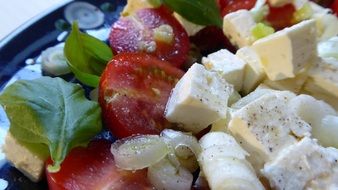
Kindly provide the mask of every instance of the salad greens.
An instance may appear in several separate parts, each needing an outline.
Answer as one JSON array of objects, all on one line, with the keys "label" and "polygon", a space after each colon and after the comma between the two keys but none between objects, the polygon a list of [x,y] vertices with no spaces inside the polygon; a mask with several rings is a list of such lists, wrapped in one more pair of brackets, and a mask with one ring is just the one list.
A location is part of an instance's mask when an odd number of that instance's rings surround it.
[{"label": "salad greens", "polygon": [[[4,92],[0,95],[0,103],[4,108],[10,121],[10,131],[13,136],[22,142],[33,143],[48,150],[54,163],[53,166],[48,166],[49,171],[58,171],[62,162],[65,158],[67,154],[72,148],[80,146],[85,146],[96,134],[100,132],[102,127],[101,116],[101,111],[98,103],[87,100],[84,95],[84,91],[80,85],[69,83],[60,78],[41,77],[41,78],[29,81],[18,81],[6,88]],[[41,146],[42,143],[47,146]]]},{"label": "salad greens", "polygon": [[101,73],[102,73],[106,65],[113,57],[112,51],[108,45],[98,39],[87,34],[81,32],[78,27],[78,25],[75,21],[72,26],[72,30],[65,43],[64,52],[67,62],[75,76],[78,80],[87,85],[93,87],[97,87],[99,83]]},{"label": "salad greens", "polygon": [[157,7],[158,6],[162,4],[162,3],[167,6],[171,9],[176,12],[189,21],[199,25],[214,25],[219,27],[222,28],[222,18],[218,7],[216,3],[216,1],[206,0],[148,0],[151,4]]}]

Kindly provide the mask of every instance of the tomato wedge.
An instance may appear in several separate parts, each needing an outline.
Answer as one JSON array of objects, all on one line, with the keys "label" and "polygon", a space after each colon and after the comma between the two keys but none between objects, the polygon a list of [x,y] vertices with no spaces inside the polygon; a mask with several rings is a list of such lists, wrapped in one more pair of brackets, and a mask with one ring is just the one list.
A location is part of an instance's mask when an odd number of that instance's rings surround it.
[{"label": "tomato wedge", "polygon": [[336,0],[332,3],[331,8],[333,10],[337,17],[338,15],[338,0]]},{"label": "tomato wedge", "polygon": [[[83,190],[106,189],[119,189],[130,190],[141,189],[139,190],[153,189],[151,184],[147,181],[147,172],[144,170],[139,170],[134,172],[130,172],[118,169],[115,165],[113,157],[110,151],[111,142],[104,140],[98,140],[90,143],[87,148],[75,148],[68,154],[61,166],[61,170],[56,173],[49,173],[46,169],[46,172],[49,189],[54,190]],[[53,162],[49,159],[46,164],[47,165]]]},{"label": "tomato wedge", "polygon": [[256,2],[256,0],[218,0],[218,4],[220,8],[221,12],[221,15],[224,16],[229,13],[234,12],[241,9],[246,9],[248,10],[254,7]]},{"label": "tomato wedge", "polygon": [[296,10],[296,9],[293,4],[286,4],[286,5],[279,7],[273,7],[269,6],[269,13],[266,18],[267,20],[271,25],[271,26],[277,30],[280,30],[286,27],[288,27],[292,25],[292,21],[293,15]]},{"label": "tomato wedge", "polygon": [[101,77],[99,88],[99,100],[103,114],[103,118],[105,125],[116,137],[121,138],[137,134],[159,134],[162,130],[170,125],[168,121],[164,117],[164,110],[171,91],[178,79],[183,76],[183,72],[164,61],[162,61],[155,57],[144,53],[121,53],[114,57],[112,61],[107,66]]},{"label": "tomato wedge", "polygon": [[125,17],[121,17],[118,21],[113,24],[109,38],[110,44],[114,52],[118,53],[125,52],[146,52],[156,56],[162,60],[168,61],[178,67],[184,63],[187,57],[190,46],[188,36],[185,30],[166,8],[160,7],[161,8],[151,9],[152,8],[138,10],[135,14]]}]

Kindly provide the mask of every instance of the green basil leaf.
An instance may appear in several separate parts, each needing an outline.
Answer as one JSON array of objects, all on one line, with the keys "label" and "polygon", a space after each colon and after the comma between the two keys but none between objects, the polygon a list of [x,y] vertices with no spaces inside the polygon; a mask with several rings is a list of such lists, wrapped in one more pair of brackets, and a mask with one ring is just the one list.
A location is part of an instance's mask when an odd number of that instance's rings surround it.
[{"label": "green basil leaf", "polygon": [[164,4],[179,14],[186,19],[196,24],[201,25],[215,25],[222,28],[222,18],[218,7],[215,0],[162,0]]},{"label": "green basil leaf", "polygon": [[10,122],[10,132],[15,138],[23,142],[41,144],[47,145],[54,165],[48,168],[52,171],[58,171],[63,160],[71,149],[78,146],[84,146],[102,129],[101,116],[101,111],[97,102],[87,100],[84,95],[84,91],[80,85],[69,83],[60,78],[43,77],[29,81],[18,81],[8,87],[0,96],[0,104],[4,107]]},{"label": "green basil leaf", "polygon": [[64,52],[67,62],[75,76],[78,80],[87,85],[93,87],[97,87],[99,82],[100,77],[108,61],[112,59],[113,55],[112,50],[103,42],[87,34],[80,32],[80,31],[76,22],[73,22],[72,30],[65,43]]}]

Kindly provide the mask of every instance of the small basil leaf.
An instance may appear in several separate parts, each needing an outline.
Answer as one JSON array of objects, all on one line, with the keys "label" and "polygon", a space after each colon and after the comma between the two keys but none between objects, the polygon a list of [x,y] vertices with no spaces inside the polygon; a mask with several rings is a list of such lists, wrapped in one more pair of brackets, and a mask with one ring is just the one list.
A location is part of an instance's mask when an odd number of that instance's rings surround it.
[{"label": "small basil leaf", "polygon": [[87,85],[93,87],[97,87],[99,82],[99,78],[103,71],[108,61],[112,59],[113,55],[111,49],[103,42],[87,34],[80,32],[80,31],[76,22],[73,22],[72,30],[65,43],[64,52],[67,62],[75,76],[78,80]]},{"label": "small basil leaf", "polygon": [[[0,96],[0,104],[4,107],[10,122],[10,132],[15,138],[23,142],[32,143],[36,143],[36,146],[46,145],[53,161],[53,166],[49,168],[53,171],[58,171],[62,162],[70,150],[75,147],[84,146],[89,142],[92,137],[99,133],[102,127],[101,118],[101,111],[97,102],[87,100],[84,95],[84,91],[80,85],[69,83],[60,78],[43,77],[29,81],[18,81],[9,86],[5,90]],[[41,150],[42,152],[47,150]]]},{"label": "small basil leaf", "polygon": [[215,0],[163,0],[163,3],[174,11],[176,12],[186,19],[196,24],[203,25],[215,25],[219,27],[222,27],[222,18],[218,7]]}]

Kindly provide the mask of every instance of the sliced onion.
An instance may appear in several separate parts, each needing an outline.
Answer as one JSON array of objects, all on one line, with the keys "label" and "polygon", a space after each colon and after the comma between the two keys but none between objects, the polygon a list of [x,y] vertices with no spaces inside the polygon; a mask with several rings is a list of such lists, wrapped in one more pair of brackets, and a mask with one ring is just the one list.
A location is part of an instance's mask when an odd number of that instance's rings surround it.
[{"label": "sliced onion", "polygon": [[41,53],[41,64],[42,70],[46,72],[55,76],[63,75],[71,72],[71,71],[66,61],[63,50],[63,46],[56,46],[48,48]]},{"label": "sliced onion", "polygon": [[65,8],[64,15],[67,21],[71,23],[74,21],[78,21],[79,28],[86,29],[96,28],[104,23],[104,13],[99,9],[93,5],[86,2],[74,2],[69,5]]},{"label": "sliced onion", "polygon": [[199,144],[195,136],[185,134],[181,132],[172,130],[170,129],[166,129],[161,132],[160,136],[168,143],[174,148],[176,155],[177,153],[180,155],[184,155],[184,154],[189,155],[191,154],[191,150],[196,156],[196,157],[200,154],[201,150],[201,146]]},{"label": "sliced onion", "polygon": [[139,136],[131,137],[114,142],[111,147],[111,151],[114,156],[115,162],[117,167],[126,170],[136,170],[145,168],[156,163],[161,160],[169,153],[169,149],[167,145],[159,136],[155,135],[143,135]]},{"label": "sliced onion", "polygon": [[192,185],[193,179],[193,175],[186,169],[182,167],[177,168],[171,163],[169,159],[165,158],[158,162],[157,164],[153,165],[148,168],[148,178],[150,182],[156,189],[175,190],[190,190]]}]

